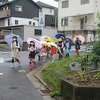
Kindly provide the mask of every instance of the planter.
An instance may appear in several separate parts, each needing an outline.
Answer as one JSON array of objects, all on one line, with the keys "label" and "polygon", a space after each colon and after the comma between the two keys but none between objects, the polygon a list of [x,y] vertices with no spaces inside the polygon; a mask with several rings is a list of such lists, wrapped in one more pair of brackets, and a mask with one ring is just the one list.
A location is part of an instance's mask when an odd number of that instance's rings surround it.
[{"label": "planter", "polygon": [[61,92],[62,96],[66,99],[64,100],[100,100],[100,87],[95,87],[89,86],[91,87],[87,86],[83,86],[77,85],[73,83],[70,82],[70,81],[62,79],[61,82]]}]

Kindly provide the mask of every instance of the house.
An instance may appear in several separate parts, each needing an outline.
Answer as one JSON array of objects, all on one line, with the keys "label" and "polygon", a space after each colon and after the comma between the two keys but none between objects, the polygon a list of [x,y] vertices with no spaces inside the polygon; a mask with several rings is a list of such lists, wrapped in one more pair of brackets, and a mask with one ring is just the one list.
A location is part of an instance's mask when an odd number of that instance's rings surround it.
[{"label": "house", "polygon": [[74,36],[79,34],[85,37],[87,42],[90,42],[95,40],[96,39],[96,35],[95,35],[98,22],[97,13],[100,12],[100,0],[54,0],[58,2],[58,31],[61,32],[65,33],[68,37],[73,38]]},{"label": "house", "polygon": [[0,27],[5,26],[24,25],[38,26],[39,11],[40,7],[40,6],[36,4],[33,0],[12,0],[14,1],[10,1],[0,5]]},{"label": "house", "polygon": [[44,3],[39,1],[37,2],[36,2],[41,8],[39,11],[39,26],[54,26],[55,22],[54,11],[55,11],[55,7]]}]

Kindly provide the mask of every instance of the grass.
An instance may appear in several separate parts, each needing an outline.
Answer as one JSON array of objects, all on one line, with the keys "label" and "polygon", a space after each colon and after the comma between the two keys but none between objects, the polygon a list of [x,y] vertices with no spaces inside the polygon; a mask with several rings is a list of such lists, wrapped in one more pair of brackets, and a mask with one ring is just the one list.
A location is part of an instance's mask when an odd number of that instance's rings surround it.
[{"label": "grass", "polygon": [[[48,65],[46,67],[42,72],[43,79],[48,85],[52,90],[54,93],[55,94],[56,94],[60,95],[59,91],[60,93],[60,86],[61,78],[66,78],[64,77],[72,76],[74,72],[67,69],[70,67],[68,67],[70,63],[72,63],[74,60],[75,59],[77,58],[75,57],[72,58],[67,58],[60,60],[57,61],[53,63],[51,63]],[[54,94],[52,93],[51,93],[52,95]]]}]

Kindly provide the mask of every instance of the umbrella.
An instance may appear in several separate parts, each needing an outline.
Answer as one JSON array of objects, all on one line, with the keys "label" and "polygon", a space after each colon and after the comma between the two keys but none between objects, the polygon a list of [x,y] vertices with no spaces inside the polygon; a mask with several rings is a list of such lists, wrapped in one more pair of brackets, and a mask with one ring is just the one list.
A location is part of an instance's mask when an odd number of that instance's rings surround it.
[{"label": "umbrella", "polygon": [[54,42],[54,40],[50,38],[47,38],[43,41],[50,42]]},{"label": "umbrella", "polygon": [[73,38],[73,42],[75,43],[77,37],[78,37],[82,44],[86,42],[86,41],[85,37],[81,36],[82,35],[78,35]]},{"label": "umbrella", "polygon": [[40,43],[41,42],[34,38],[29,38],[25,41],[29,44],[30,44],[30,41],[34,41],[35,43],[35,48],[41,49],[42,48],[42,44]]},{"label": "umbrella", "polygon": [[53,46],[55,46],[57,49],[57,45],[55,43],[49,42],[48,45]]},{"label": "umbrella", "polygon": [[59,38],[63,37],[63,39],[66,37],[64,33],[59,33],[55,35],[55,38],[59,39]]},{"label": "umbrella", "polygon": [[23,45],[23,41],[19,35],[11,34],[5,36],[5,41],[9,44],[7,45],[11,45],[11,44],[13,41],[13,36],[16,36],[18,41],[21,47]]},{"label": "umbrella", "polygon": [[40,41],[43,41],[47,38],[51,38],[48,36],[41,36],[40,39]]},{"label": "umbrella", "polygon": [[49,44],[45,41],[40,41],[41,46],[43,44],[47,45]]}]

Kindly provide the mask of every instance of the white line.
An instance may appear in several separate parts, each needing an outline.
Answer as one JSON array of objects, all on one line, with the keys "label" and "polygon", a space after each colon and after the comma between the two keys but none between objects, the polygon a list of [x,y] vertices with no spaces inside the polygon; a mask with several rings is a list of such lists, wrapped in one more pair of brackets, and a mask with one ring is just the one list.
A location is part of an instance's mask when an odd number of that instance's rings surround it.
[{"label": "white line", "polygon": [[4,73],[0,73],[0,77],[2,75],[4,75]]},{"label": "white line", "polygon": [[4,63],[4,59],[2,58],[0,58],[0,63]]}]

